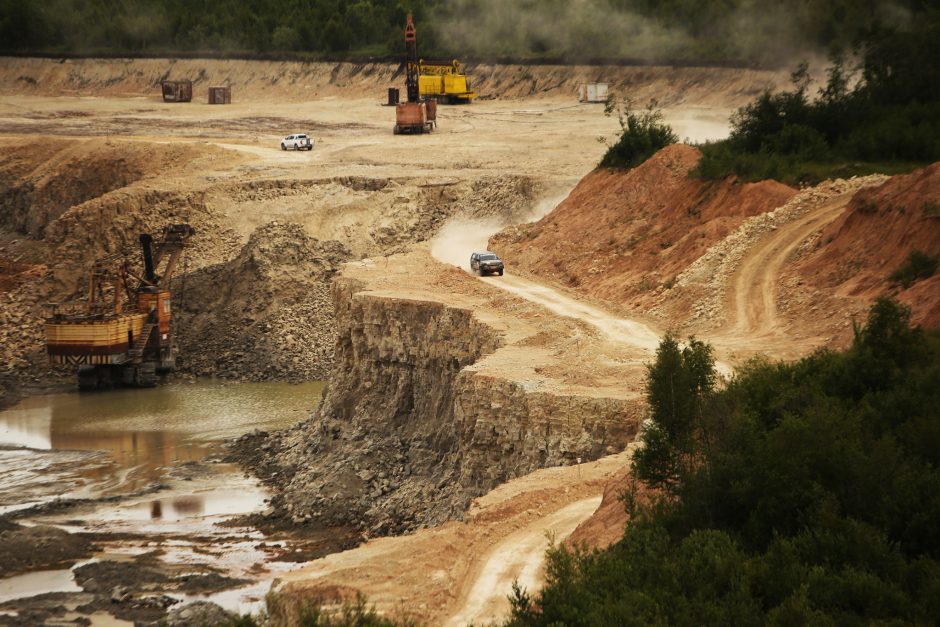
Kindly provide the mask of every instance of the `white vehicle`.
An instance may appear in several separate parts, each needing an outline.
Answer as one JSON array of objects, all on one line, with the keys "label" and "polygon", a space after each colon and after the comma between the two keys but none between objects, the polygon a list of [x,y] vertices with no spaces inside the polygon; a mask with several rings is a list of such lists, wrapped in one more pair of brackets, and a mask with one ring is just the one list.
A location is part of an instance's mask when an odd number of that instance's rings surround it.
[{"label": "white vehicle", "polygon": [[281,149],[286,150],[290,149],[297,150],[312,150],[314,141],[305,134],[293,134],[284,138],[281,142]]}]

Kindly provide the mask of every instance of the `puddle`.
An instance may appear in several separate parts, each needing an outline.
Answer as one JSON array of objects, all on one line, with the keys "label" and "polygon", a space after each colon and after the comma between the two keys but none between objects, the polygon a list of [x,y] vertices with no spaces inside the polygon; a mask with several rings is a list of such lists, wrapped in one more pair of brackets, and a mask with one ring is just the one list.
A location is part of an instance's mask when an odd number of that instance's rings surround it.
[{"label": "puddle", "polygon": [[[253,528],[218,525],[234,516],[263,511],[268,493],[256,479],[246,476],[237,466],[225,463],[191,463],[224,451],[223,441],[257,429],[276,430],[304,420],[318,403],[324,384],[236,384],[214,381],[196,381],[143,390],[120,390],[97,394],[59,394],[28,398],[0,414],[0,514],[65,497],[92,499],[63,511],[54,510],[17,521],[24,525],[51,524],[68,531],[94,533],[102,550],[93,560],[127,561],[150,551],[160,562],[201,572],[208,567],[226,575],[253,581],[242,588],[204,595],[173,595],[185,603],[206,599],[243,614],[263,608],[265,595],[277,574],[295,568],[296,564],[272,561],[271,551],[280,548]],[[29,572],[0,580],[0,603],[51,592],[80,592],[69,569]],[[129,624],[101,612],[83,617],[101,625]],[[140,491],[159,483],[158,491]],[[93,500],[112,495],[118,499]]]},{"label": "puddle", "polygon": [[55,570],[37,571],[0,579],[0,603],[50,592],[81,592],[82,590],[75,582],[71,570],[67,569]]}]

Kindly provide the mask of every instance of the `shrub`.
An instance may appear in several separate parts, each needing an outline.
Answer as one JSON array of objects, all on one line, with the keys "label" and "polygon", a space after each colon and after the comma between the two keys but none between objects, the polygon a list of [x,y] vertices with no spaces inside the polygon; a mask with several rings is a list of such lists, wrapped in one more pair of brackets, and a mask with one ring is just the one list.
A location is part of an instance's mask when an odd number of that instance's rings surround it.
[{"label": "shrub", "polygon": [[637,453],[633,474],[663,488],[648,506],[637,506],[622,539],[603,552],[553,547],[548,553],[547,586],[535,596],[516,594],[509,625],[595,625],[934,624],[940,612],[940,412],[940,338],[910,326],[910,309],[884,298],[875,303],[864,326],[857,328],[852,348],[840,353],[822,350],[794,363],[749,362],[723,390],[712,389],[714,374],[706,345],[684,349],[668,335],[661,344],[647,384],[651,419],[642,439],[656,461],[650,474],[648,453]]},{"label": "shrub", "polygon": [[912,250],[904,264],[893,272],[889,277],[892,282],[906,289],[919,280],[931,277],[936,271],[938,267],[938,257],[929,255],[919,250]]},{"label": "shrub", "polygon": [[655,102],[651,102],[644,111],[630,111],[628,100],[615,105],[612,100],[605,113],[610,114],[616,110],[622,133],[616,143],[610,146],[599,165],[599,167],[629,169],[641,164],[658,151],[667,146],[678,142],[678,137],[668,125],[663,122],[662,113],[656,107]]}]

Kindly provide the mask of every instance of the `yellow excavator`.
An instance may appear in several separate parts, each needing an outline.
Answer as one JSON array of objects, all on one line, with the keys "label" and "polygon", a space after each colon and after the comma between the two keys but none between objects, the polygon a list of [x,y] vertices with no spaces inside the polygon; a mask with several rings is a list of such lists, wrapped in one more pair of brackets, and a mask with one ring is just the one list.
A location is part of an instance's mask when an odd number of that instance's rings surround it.
[{"label": "yellow excavator", "polygon": [[422,98],[429,99],[433,98],[439,102],[449,104],[470,103],[476,95],[471,89],[469,80],[462,70],[461,63],[456,59],[449,62],[439,61],[428,61],[421,59],[419,63],[419,91]]}]

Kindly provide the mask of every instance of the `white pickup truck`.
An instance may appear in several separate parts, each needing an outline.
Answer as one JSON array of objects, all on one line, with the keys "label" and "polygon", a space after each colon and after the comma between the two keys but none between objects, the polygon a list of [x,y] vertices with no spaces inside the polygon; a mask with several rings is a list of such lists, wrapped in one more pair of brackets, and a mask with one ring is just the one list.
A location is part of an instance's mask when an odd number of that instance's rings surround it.
[{"label": "white pickup truck", "polygon": [[286,150],[290,149],[297,150],[312,150],[314,141],[305,134],[293,134],[284,138],[281,142],[281,149]]}]

